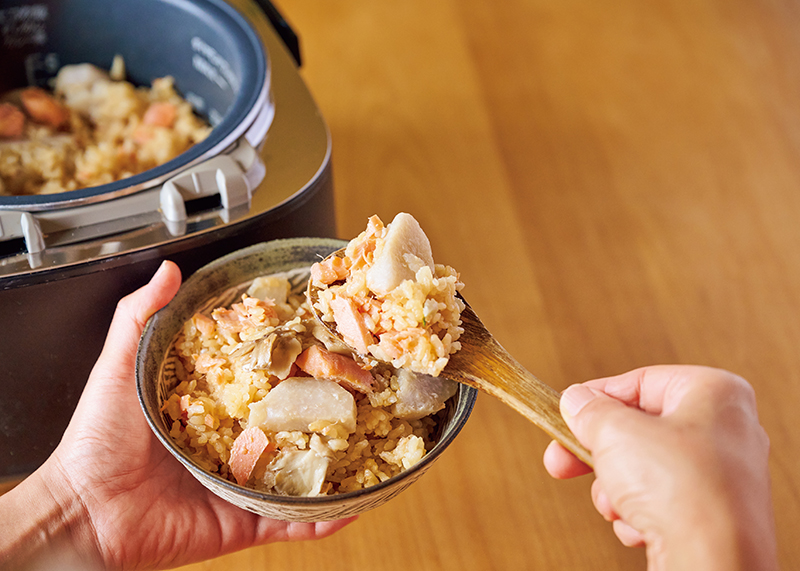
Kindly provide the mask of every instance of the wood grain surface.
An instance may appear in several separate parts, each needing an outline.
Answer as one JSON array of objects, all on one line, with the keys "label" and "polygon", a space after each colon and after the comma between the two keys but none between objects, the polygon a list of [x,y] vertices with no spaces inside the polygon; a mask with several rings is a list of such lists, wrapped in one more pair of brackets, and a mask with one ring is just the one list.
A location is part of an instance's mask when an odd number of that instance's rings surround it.
[{"label": "wood grain surface", "polygon": [[[559,390],[573,383],[654,363],[697,363],[728,368],[747,378],[756,388],[760,414],[772,442],[771,468],[782,568],[800,569],[800,432],[796,423],[800,399],[800,8],[792,1],[750,2],[739,0],[625,0],[385,1],[277,0],[278,7],[300,35],[304,57],[302,73],[331,128],[339,237],[352,238],[375,212],[388,222],[398,210],[415,214],[430,237],[436,260],[460,269],[469,303],[504,347],[529,370]],[[482,396],[463,433],[421,482],[336,535],[318,542],[270,545],[183,568],[187,570],[519,570],[523,569],[644,570],[644,552],[622,547],[590,503],[591,475],[567,482],[551,480],[540,462],[548,438],[520,415],[491,397]]]}]

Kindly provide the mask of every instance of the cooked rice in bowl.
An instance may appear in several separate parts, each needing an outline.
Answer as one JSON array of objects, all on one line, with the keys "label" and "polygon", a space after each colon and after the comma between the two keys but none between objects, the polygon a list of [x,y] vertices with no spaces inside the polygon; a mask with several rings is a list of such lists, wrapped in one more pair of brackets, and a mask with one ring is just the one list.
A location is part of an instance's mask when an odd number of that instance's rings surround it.
[{"label": "cooked rice in bowl", "polygon": [[[381,465],[397,466],[406,452],[400,445],[391,449],[391,440],[403,438],[400,434],[392,434],[393,428],[404,423],[398,420],[416,407],[432,406],[410,398],[408,375],[390,382],[398,401],[375,408],[379,411],[364,430],[357,428],[356,433],[364,433],[369,446],[364,446],[359,459],[366,468],[370,459],[378,466],[365,481],[378,483],[350,491],[335,490],[333,482],[326,490],[328,495],[304,496],[286,495],[255,487],[255,473],[252,482],[240,486],[229,468],[207,469],[208,460],[198,460],[198,456],[211,459],[208,440],[222,441],[224,450],[230,443],[225,440],[247,429],[237,420],[230,425],[231,433],[227,434],[222,420],[216,428],[217,437],[211,436],[201,445],[202,434],[197,436],[194,451],[179,445],[171,435],[175,422],[165,404],[177,389],[193,372],[186,368],[177,353],[176,339],[184,336],[185,325],[199,312],[210,316],[214,309],[239,303],[256,278],[265,274],[281,274],[289,277],[291,293],[300,293],[308,279],[310,266],[345,245],[343,241],[321,238],[291,238],[262,243],[232,253],[205,266],[186,279],[173,300],[147,322],[140,341],[136,367],[137,389],[143,412],[156,437],[187,471],[213,493],[235,505],[261,515],[288,521],[309,522],[333,520],[359,514],[378,507],[406,489],[425,473],[455,439],[468,420],[477,397],[477,389],[458,384],[456,394],[446,401],[443,408],[420,423],[417,419],[404,419],[412,428],[419,426],[429,431],[424,438],[426,452],[419,461],[384,481],[379,473],[389,474]],[[359,423],[363,417],[364,397],[351,390],[357,405]],[[205,414],[195,407],[193,426],[207,425]],[[307,438],[309,448],[319,443],[312,435]],[[355,489],[365,485],[356,478],[350,481]],[[254,473],[263,470],[263,460],[260,466],[253,465]],[[377,393],[391,394],[376,384]],[[329,437],[320,432],[319,440],[324,443]],[[358,473],[356,466],[352,465],[349,473]],[[324,431],[326,426],[321,424],[313,428]],[[389,453],[389,459],[382,458],[380,453]],[[208,435],[209,431],[200,428],[199,432]],[[358,439],[351,434],[347,441]],[[187,406],[186,424],[190,420]],[[180,391],[185,394],[188,384]]]},{"label": "cooked rice in bowl", "polygon": [[312,496],[352,492],[383,482],[414,466],[434,446],[445,403],[458,391],[454,382],[384,366],[367,371],[360,368],[345,349],[327,334],[310,311],[304,294],[309,268],[255,279],[237,303],[196,313],[178,334],[163,373],[173,387],[162,406],[173,440],[202,468],[221,477],[261,491],[289,495]]}]

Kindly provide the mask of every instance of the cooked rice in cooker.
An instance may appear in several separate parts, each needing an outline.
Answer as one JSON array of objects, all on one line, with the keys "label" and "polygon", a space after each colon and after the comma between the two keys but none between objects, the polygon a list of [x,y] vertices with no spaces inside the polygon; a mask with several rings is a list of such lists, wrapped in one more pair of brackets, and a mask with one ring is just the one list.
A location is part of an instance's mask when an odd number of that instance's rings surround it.
[{"label": "cooked rice in cooker", "polygon": [[172,76],[155,79],[150,87],[137,87],[125,80],[124,62],[117,56],[110,73],[89,64],[65,65],[56,76],[52,93],[39,88],[17,90],[0,97],[0,195],[26,195],[59,193],[108,183],[135,175],[171,160],[208,136],[211,128],[176,91]]}]

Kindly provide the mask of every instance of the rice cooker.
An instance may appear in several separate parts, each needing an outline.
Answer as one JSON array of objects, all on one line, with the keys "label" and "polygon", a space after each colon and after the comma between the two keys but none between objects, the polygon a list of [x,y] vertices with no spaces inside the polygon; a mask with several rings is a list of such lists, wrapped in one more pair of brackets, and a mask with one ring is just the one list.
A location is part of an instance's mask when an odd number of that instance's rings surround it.
[{"label": "rice cooker", "polygon": [[210,261],[239,248],[270,239],[297,236],[335,237],[329,132],[299,74],[299,51],[295,34],[268,0],[127,0],[118,3],[101,0],[0,0],[0,92],[30,85],[47,86],[62,65],[88,62],[107,70],[116,54],[123,56],[129,82],[147,87],[154,78],[172,75],[177,89],[213,127],[209,137],[178,157],[152,170],[109,184],[52,195],[0,196],[0,482],[18,480],[36,469],[58,444],[102,346],[117,300],[147,282],[164,258],[177,262],[185,277]]}]

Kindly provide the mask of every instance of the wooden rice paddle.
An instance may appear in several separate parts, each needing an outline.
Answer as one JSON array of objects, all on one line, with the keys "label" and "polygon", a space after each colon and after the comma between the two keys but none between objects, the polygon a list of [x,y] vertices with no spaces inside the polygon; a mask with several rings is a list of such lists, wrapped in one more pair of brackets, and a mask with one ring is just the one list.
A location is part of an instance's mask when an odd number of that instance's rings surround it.
[{"label": "wooden rice paddle", "polygon": [[[548,434],[587,465],[593,467],[591,454],[577,439],[567,426],[559,410],[560,393],[537,378],[517,362],[494,338],[464,299],[466,307],[461,316],[464,332],[459,339],[462,348],[450,356],[450,360],[439,376],[473,387],[495,397],[516,410]],[[335,337],[347,345],[334,324],[323,322],[314,305],[319,291],[309,282],[307,294],[313,312],[319,322]],[[331,256],[344,256],[344,250],[334,252]],[[357,356],[357,351],[350,347]]]},{"label": "wooden rice paddle", "polygon": [[590,452],[581,444],[567,426],[559,410],[560,393],[534,376],[521,365],[500,345],[465,301],[466,307],[461,316],[464,333],[460,336],[461,349],[450,356],[450,360],[439,376],[471,386],[495,397],[516,410],[548,434],[588,466],[594,467]]}]

